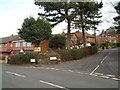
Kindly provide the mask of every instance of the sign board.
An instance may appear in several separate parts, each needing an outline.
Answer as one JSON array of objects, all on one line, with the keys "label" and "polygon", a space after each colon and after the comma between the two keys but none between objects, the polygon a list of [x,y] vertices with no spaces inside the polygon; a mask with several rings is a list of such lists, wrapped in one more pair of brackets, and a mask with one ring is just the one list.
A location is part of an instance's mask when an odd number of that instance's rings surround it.
[{"label": "sign board", "polygon": [[35,47],[34,50],[36,52],[40,52],[41,51],[41,47]]},{"label": "sign board", "polygon": [[50,60],[57,60],[57,57],[50,57]]},{"label": "sign board", "polygon": [[35,59],[30,59],[30,62],[35,62]]}]

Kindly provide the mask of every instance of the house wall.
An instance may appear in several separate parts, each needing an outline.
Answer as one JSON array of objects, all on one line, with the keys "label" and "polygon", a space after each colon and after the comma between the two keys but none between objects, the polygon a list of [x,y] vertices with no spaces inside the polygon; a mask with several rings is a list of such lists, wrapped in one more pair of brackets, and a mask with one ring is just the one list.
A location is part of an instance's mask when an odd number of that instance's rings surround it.
[{"label": "house wall", "polygon": [[41,41],[40,45],[41,49],[41,52],[45,52],[49,50],[49,40],[45,40]]},{"label": "house wall", "polygon": [[120,35],[118,35],[117,40],[119,43],[120,41]]}]

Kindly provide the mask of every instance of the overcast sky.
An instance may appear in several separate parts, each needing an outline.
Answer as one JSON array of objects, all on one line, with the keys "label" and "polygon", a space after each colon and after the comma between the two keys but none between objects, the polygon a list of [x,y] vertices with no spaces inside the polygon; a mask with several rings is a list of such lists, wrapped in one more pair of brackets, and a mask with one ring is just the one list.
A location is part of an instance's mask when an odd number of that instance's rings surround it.
[{"label": "overcast sky", "polygon": [[[22,27],[21,26],[23,22],[26,17],[33,16],[35,18],[39,17],[38,16],[38,12],[40,12],[40,11],[39,7],[34,4],[34,0],[0,0],[0,37],[4,37],[9,36],[13,34],[16,35],[18,31],[17,29]],[[113,26],[113,22],[112,18],[116,16],[118,14],[114,13],[110,13],[112,12],[110,11],[115,12],[114,8],[113,7],[109,2],[111,1],[112,2],[116,2],[120,0],[104,0],[103,3],[104,3],[104,7],[101,9],[103,16],[102,18],[101,18],[103,22],[98,26],[99,34],[104,28],[104,30],[110,27],[111,26]],[[63,30],[66,29],[66,23],[62,23],[58,25],[54,28],[52,30],[54,34],[61,33],[62,33]],[[89,31],[90,34],[91,32],[91,34],[94,32]]]}]

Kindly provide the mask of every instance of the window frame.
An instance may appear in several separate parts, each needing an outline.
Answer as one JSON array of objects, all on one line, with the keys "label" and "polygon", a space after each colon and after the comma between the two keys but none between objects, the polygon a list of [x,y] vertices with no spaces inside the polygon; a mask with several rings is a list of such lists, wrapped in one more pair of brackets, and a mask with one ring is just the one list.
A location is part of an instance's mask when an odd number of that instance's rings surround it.
[{"label": "window frame", "polygon": [[16,42],[15,45],[15,47],[20,47],[20,42]]}]

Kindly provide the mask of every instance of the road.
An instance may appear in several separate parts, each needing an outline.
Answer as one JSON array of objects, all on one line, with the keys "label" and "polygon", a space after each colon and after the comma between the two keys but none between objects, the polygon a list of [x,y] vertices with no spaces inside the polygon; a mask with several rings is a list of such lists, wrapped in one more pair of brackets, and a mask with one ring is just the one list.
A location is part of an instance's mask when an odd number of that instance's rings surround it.
[{"label": "road", "polygon": [[116,47],[115,49],[105,50],[96,54],[92,56],[89,56],[80,60],[73,61],[59,64],[57,65],[49,65],[40,67],[26,66],[16,66],[6,65],[2,65],[2,88],[59,88],[67,90],[71,90],[71,88],[118,88],[118,83],[120,75],[119,73],[118,75],[118,50]]}]

